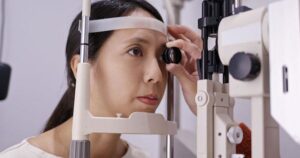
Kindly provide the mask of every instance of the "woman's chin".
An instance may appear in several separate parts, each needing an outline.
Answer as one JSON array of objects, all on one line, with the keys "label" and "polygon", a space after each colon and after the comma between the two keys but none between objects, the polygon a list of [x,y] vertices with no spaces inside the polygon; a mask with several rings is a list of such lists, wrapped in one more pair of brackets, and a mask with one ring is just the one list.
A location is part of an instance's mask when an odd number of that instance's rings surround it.
[{"label": "woman's chin", "polygon": [[155,113],[156,109],[155,107],[155,109],[151,108],[140,108],[140,109],[132,111],[133,112],[127,116],[129,117],[132,113],[136,112],[142,112],[151,113]]}]

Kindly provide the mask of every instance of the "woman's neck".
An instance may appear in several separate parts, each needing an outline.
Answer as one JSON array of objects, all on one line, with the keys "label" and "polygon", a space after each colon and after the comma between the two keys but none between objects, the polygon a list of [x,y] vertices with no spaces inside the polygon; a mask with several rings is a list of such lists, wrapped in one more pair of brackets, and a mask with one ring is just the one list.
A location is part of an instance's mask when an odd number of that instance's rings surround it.
[{"label": "woman's neck", "polygon": [[[89,137],[91,148],[91,156],[92,158],[97,157],[102,157],[119,158],[123,156],[126,153],[127,149],[127,145],[124,141],[120,139],[120,134],[90,134]],[[59,156],[68,157],[69,151],[69,147],[71,143],[72,133],[72,118],[71,118],[59,126],[48,132],[52,132],[55,147],[56,146],[57,146],[57,150],[55,151],[59,151]]]}]

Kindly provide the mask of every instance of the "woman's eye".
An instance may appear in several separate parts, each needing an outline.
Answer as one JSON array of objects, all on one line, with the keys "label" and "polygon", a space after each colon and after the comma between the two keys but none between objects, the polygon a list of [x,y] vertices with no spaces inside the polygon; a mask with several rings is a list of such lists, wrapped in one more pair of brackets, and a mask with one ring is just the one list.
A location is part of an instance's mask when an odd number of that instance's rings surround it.
[{"label": "woman's eye", "polygon": [[134,56],[143,56],[143,53],[141,49],[137,47],[131,49],[127,52],[131,55]]}]

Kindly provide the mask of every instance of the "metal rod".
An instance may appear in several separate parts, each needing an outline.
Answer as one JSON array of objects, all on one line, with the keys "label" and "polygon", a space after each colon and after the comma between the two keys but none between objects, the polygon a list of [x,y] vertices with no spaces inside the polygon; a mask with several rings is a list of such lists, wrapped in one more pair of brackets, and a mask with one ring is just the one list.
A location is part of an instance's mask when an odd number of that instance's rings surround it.
[{"label": "metal rod", "polygon": [[4,35],[5,19],[5,0],[2,0],[1,7],[1,28],[0,33],[1,31],[0,38],[0,62],[2,59],[3,54],[4,48],[3,50],[4,40]]},{"label": "metal rod", "polygon": [[[167,98],[167,120],[172,121],[174,121],[174,76],[170,73],[167,75],[169,76],[168,79]],[[166,151],[167,156],[165,157],[169,158],[173,158],[174,156],[174,137],[170,135],[167,135],[167,141],[166,139],[167,147],[167,153]]]},{"label": "metal rod", "polygon": [[[180,101],[180,88],[178,80],[175,77],[174,80],[174,96],[173,94],[174,98],[174,120],[177,124],[177,128],[180,128],[180,109],[178,105],[179,105]],[[180,18],[181,12],[182,7],[183,9],[183,1],[180,2],[182,3],[178,3],[174,8],[175,8],[174,13],[175,11],[175,24],[180,24],[181,22]]]},{"label": "metal rod", "polygon": [[[176,121],[176,122],[179,126],[179,106],[174,106],[179,104],[179,91],[180,89],[178,85],[178,82],[173,82],[177,80],[175,80],[173,75],[169,73],[168,76],[168,80],[167,99],[167,119],[170,121]],[[174,16],[175,16],[173,20],[174,20],[175,24],[180,24],[180,13],[183,6],[183,0],[179,1],[177,1],[177,3],[173,1],[173,10]],[[167,148],[166,155],[167,158],[174,158],[174,136],[170,135],[167,135],[166,144]],[[174,100],[174,94],[176,94],[176,100]],[[177,83],[175,86],[174,83]],[[175,114],[176,112],[176,116]]]},{"label": "metal rod", "polygon": [[[201,79],[208,79],[208,49],[207,47],[208,31],[206,27],[203,27],[201,31],[202,31],[203,48],[202,55],[202,63],[201,63],[202,65],[201,70],[202,68],[201,73]],[[208,15],[208,2],[205,0],[204,0],[202,4],[202,17],[207,17]]]},{"label": "metal rod", "polygon": [[82,122],[78,121],[78,117],[80,116],[79,112],[83,112],[82,110],[86,108],[89,104],[87,97],[89,97],[89,79],[85,80],[83,79],[83,75],[85,75],[89,76],[89,70],[84,69],[89,67],[83,64],[88,62],[88,54],[89,46],[88,48],[89,40],[89,22],[91,6],[91,0],[82,0],[82,16],[81,23],[79,23],[81,30],[80,54],[80,63],[78,67],[77,78],[77,84],[75,92],[74,109],[73,123],[72,128],[72,141],[70,146],[70,150],[69,157],[72,158],[90,158],[90,143],[88,139],[88,135],[83,135],[82,133],[78,134],[78,127],[82,126]]},{"label": "metal rod", "polygon": [[232,5],[231,0],[224,0],[223,5],[223,17],[226,17],[231,15],[232,13],[232,7],[231,3]]},{"label": "metal rod", "polygon": [[234,7],[236,8],[240,7],[242,2],[240,1],[242,0],[234,0]]},{"label": "metal rod", "polygon": [[167,158],[174,158],[174,136],[171,135],[167,135]]},{"label": "metal rod", "polygon": [[88,47],[89,39],[88,41],[89,37],[89,16],[82,16],[81,27],[81,37],[80,54],[80,61],[81,63],[89,61],[88,60]]}]

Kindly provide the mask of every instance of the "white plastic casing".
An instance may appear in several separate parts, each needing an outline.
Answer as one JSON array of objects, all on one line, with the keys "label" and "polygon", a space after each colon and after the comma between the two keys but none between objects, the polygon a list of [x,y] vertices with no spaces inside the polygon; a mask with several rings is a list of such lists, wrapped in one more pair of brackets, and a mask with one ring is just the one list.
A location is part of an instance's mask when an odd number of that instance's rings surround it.
[{"label": "white plastic casing", "polygon": [[[242,13],[222,19],[222,20],[219,26],[219,36],[218,40],[219,54],[221,60],[223,64],[228,65],[233,55],[241,51],[246,53],[250,53],[258,57],[260,61],[267,62],[266,57],[267,55],[264,47],[263,38],[263,22],[265,14],[267,10],[265,7],[261,8]],[[267,81],[268,79],[268,75],[264,75],[268,70],[268,64],[261,64],[261,70],[258,76],[253,80],[246,82],[241,81],[234,79],[230,74],[229,78],[229,82],[230,96],[233,97],[263,96],[267,92],[268,94],[269,88],[268,84],[264,84],[264,80]]]},{"label": "white plastic casing", "polygon": [[[300,128],[299,124],[300,116],[300,105],[299,101],[300,95],[299,96],[300,84],[299,80],[300,78],[300,16],[300,4],[299,0],[284,0],[269,5],[269,29],[270,39],[269,37],[270,45],[270,67],[271,109],[271,113],[276,120],[290,136],[300,144]],[[287,73],[288,81],[288,91],[286,94],[283,90],[283,66],[287,67],[288,71]]]}]

